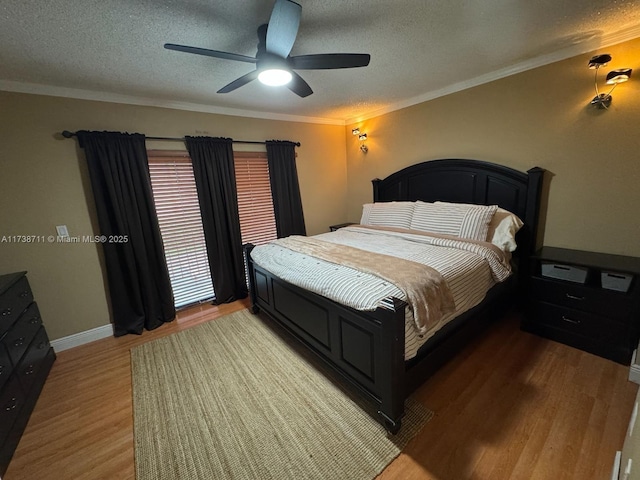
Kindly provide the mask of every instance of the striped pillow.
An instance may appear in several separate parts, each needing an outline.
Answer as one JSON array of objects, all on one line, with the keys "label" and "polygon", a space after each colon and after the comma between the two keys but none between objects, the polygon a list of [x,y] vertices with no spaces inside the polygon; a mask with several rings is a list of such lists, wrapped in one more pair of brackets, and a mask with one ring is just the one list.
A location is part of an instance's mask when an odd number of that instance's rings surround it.
[{"label": "striped pillow", "polygon": [[410,227],[414,209],[414,202],[379,202],[377,203],[364,204],[360,224],[364,225],[383,226],[409,229]]},{"label": "striped pillow", "polygon": [[496,205],[488,206],[469,204],[459,204],[442,202],[428,203],[418,201],[415,206],[413,218],[410,225],[411,229],[456,236],[462,238],[482,241],[486,241],[489,224],[497,209]]}]

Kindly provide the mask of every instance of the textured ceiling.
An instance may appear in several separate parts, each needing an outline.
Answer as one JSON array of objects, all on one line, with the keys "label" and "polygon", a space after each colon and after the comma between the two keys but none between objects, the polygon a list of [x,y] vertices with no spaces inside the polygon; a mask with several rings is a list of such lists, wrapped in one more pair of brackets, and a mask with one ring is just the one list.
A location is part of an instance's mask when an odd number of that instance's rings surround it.
[{"label": "textured ceiling", "polygon": [[338,123],[403,106],[560,59],[640,36],[640,0],[446,0],[299,0],[303,13],[292,55],[319,53],[371,53],[369,67],[345,70],[299,71],[315,92],[307,98],[300,98],[284,87],[270,88],[255,81],[229,94],[216,94],[218,89],[254,68],[249,64],[164,50],[163,43],[176,43],[255,56],[257,40],[256,27],[268,21],[273,3],[269,0],[1,0],[0,5],[0,89],[169,106],[262,116],[307,117]]}]

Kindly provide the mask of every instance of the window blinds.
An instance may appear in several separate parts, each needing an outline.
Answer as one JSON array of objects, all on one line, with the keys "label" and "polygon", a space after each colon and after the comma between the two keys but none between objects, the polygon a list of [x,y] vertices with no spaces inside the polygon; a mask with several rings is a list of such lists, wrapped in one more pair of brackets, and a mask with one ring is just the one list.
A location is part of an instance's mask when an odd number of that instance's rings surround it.
[{"label": "window blinds", "polygon": [[212,299],[215,295],[211,279],[193,170],[190,158],[175,151],[173,155],[149,152],[149,168],[153,192],[171,283],[173,290],[176,308]]},{"label": "window blinds", "polygon": [[265,154],[236,152],[234,156],[239,212],[242,239],[243,243],[252,243],[256,245],[262,244],[277,238],[274,210],[269,177],[268,163]]},{"label": "window blinds", "polygon": [[[176,308],[213,299],[215,295],[210,273],[199,205],[191,161],[187,153],[149,150],[148,154],[151,183],[172,286],[174,294]],[[277,238],[267,159],[264,153],[235,152],[234,156],[240,225],[243,243],[262,244]]]}]

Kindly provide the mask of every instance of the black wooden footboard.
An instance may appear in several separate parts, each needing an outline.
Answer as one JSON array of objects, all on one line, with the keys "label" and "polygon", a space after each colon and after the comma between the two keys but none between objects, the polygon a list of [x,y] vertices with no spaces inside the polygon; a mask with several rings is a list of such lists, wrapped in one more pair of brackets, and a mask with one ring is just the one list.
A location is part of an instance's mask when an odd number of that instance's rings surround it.
[{"label": "black wooden footboard", "polygon": [[405,302],[394,299],[393,310],[380,308],[372,312],[362,312],[343,306],[314,293],[310,292],[284,281],[253,263],[250,255],[253,245],[246,245],[245,250],[250,286],[250,292],[253,312],[262,311],[282,325],[326,362],[350,384],[358,389],[377,409],[381,421],[390,432],[395,433],[399,430],[404,412],[405,388],[404,338]]}]

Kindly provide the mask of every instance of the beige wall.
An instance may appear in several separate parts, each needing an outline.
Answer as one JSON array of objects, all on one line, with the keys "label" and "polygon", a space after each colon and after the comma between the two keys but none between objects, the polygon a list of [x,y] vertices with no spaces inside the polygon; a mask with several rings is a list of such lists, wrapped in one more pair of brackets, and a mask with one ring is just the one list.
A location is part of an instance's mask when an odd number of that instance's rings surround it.
[{"label": "beige wall", "polygon": [[[343,221],[346,217],[346,165],[343,127],[337,126],[253,119],[164,109],[0,92],[0,238],[15,235],[56,235],[55,225],[66,224],[71,235],[91,235],[98,232],[87,172],[76,141],[57,138],[55,134],[67,129],[108,130],[138,132],[153,136],[211,135],[246,140],[286,139],[299,142],[297,163],[307,230],[311,234],[327,231],[329,225]],[[39,243],[0,243],[0,273],[26,270],[50,337],[55,339],[108,324],[110,319],[100,258],[100,247],[94,244],[51,244],[46,241]],[[182,144],[149,142],[149,148],[180,148]],[[236,150],[249,149],[244,145],[236,145]]]},{"label": "beige wall", "polygon": [[[490,161],[525,171],[535,165],[548,169],[548,204],[544,237],[544,245],[640,256],[640,77],[632,77],[630,81],[617,87],[613,94],[613,103],[608,111],[598,111],[586,106],[593,96],[593,71],[586,68],[591,53],[563,61],[397,111],[346,127],[348,191],[348,217],[352,222],[359,219],[362,204],[372,200],[370,179],[386,176],[399,169],[422,161],[443,158],[468,158]],[[613,58],[601,78],[612,68],[630,67],[640,74],[640,38],[617,46],[592,53],[610,53]],[[357,139],[350,134],[355,125],[368,133],[369,154],[359,152]]]},{"label": "beige wall", "polygon": [[[13,235],[55,235],[55,225],[66,224],[72,235],[86,235],[98,232],[86,170],[76,141],[56,138],[57,131],[81,129],[131,131],[160,136],[209,135],[251,140],[286,139],[301,142],[297,162],[308,234],[324,232],[330,224],[359,219],[362,204],[371,200],[371,180],[421,161],[440,158],[473,158],[499,163],[524,171],[536,165],[547,169],[548,200],[543,241],[547,245],[640,256],[640,223],[636,212],[640,207],[640,81],[635,78],[617,88],[609,111],[596,111],[586,106],[593,95],[592,72],[585,67],[591,55],[587,54],[357,123],[368,135],[369,154],[363,155],[350,131],[354,124],[343,127],[256,119],[41,96],[0,92],[0,238]],[[99,246],[91,244],[50,244],[44,244],[0,243],[2,273],[26,269],[52,340],[110,323]],[[640,39],[606,49],[614,58],[605,70],[630,66],[640,73]],[[150,148],[178,148],[176,143],[149,143]]]}]

